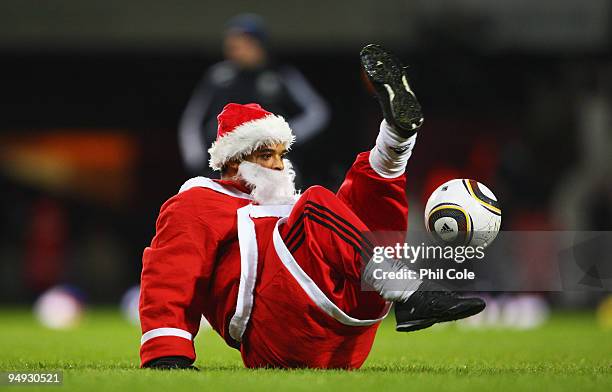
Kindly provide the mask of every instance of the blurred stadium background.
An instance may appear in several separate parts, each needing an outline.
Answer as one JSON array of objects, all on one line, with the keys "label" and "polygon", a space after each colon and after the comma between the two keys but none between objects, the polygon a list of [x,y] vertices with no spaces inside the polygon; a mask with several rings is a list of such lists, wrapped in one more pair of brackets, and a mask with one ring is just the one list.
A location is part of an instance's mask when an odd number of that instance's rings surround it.
[{"label": "blurred stadium background", "polygon": [[[503,203],[503,230],[612,230],[612,3],[607,0],[398,0],[219,2],[188,0],[177,2],[148,1],[4,0],[0,4],[0,211],[2,223],[0,239],[0,300],[2,305],[30,305],[44,291],[60,283],[72,286],[90,304],[117,304],[125,290],[138,283],[142,249],[150,242],[159,206],[189,177],[178,154],[177,124],[192,90],[206,68],[221,59],[221,43],[225,20],[240,12],[256,12],[266,19],[275,58],[296,65],[330,104],[332,118],[326,130],[294,152],[300,156],[303,186],[321,184],[336,190],[357,152],[371,148],[381,116],[376,102],[368,93],[361,81],[358,52],[365,43],[378,42],[397,52],[411,67],[412,84],[424,107],[426,122],[408,169],[413,225],[421,225],[422,203],[434,188],[448,178],[470,177],[489,185]],[[553,306],[593,308],[604,296],[604,292],[551,294],[544,295]]]}]

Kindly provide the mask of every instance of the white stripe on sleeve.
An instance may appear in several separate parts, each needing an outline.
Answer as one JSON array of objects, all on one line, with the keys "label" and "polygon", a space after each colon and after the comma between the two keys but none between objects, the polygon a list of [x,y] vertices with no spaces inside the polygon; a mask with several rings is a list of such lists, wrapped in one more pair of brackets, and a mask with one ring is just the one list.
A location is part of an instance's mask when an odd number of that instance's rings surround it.
[{"label": "white stripe on sleeve", "polygon": [[147,332],[142,335],[141,340],[141,345],[152,339],[157,337],[168,336],[174,336],[183,338],[187,339],[191,341],[193,337],[192,334],[187,331],[181,329],[175,328],[157,328]]}]

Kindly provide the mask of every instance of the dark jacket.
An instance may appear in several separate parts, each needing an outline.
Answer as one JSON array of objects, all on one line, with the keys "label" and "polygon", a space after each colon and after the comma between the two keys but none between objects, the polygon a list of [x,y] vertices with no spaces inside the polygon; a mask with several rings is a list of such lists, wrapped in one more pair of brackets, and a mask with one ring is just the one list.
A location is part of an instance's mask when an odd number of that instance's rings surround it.
[{"label": "dark jacket", "polygon": [[216,137],[217,125],[216,116],[228,102],[232,102],[244,104],[253,102],[258,103],[267,110],[283,117],[288,121],[297,139],[296,144],[307,142],[327,125],[329,118],[329,110],[324,100],[318,95],[300,72],[295,68],[288,66],[267,66],[250,70],[241,69],[228,60],[214,65],[205,74],[196,87],[182,116],[179,127],[179,142],[182,158],[187,169],[193,173],[204,173],[208,165],[208,149]]}]

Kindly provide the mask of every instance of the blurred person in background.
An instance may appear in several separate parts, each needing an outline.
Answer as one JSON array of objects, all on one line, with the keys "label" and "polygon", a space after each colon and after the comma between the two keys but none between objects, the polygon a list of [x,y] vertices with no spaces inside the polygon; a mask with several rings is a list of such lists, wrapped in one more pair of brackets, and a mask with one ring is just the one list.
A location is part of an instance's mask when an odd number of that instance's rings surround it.
[{"label": "blurred person in background", "polygon": [[[217,128],[216,116],[228,102],[244,103],[257,102],[287,120],[301,145],[308,141],[325,128],[329,119],[329,110],[326,103],[311,86],[301,73],[294,67],[276,64],[270,54],[268,46],[268,35],[262,18],[253,14],[239,14],[228,21],[223,46],[225,60],[214,65],[207,70],[195,89],[183,113],[179,126],[179,143],[183,162],[190,174],[213,174],[208,171],[208,148],[215,140]],[[299,157],[293,156],[293,160],[299,168],[300,161]]]}]

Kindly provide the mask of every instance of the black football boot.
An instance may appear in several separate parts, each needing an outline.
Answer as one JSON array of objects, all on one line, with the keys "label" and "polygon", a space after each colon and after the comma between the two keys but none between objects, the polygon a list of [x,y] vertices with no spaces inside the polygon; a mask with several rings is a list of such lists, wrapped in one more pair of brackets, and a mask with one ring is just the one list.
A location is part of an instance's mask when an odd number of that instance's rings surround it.
[{"label": "black football boot", "polygon": [[396,56],[376,44],[369,44],[362,49],[360,53],[361,62],[367,76],[374,88],[382,109],[385,120],[400,136],[408,138],[417,131],[424,121],[420,106],[414,93],[410,88],[404,66]]},{"label": "black football boot", "polygon": [[409,298],[406,302],[395,302],[396,331],[401,332],[409,332],[427,328],[437,323],[457,320],[472,316],[481,312],[486,306],[484,300],[476,297],[461,297],[458,293],[446,290],[441,286],[432,282],[424,281],[414,293]]},{"label": "black football boot", "polygon": [[143,366],[146,368],[165,370],[182,369],[196,370],[197,372],[199,369],[192,365],[193,361],[186,357],[180,356],[168,356],[155,359],[148,362]]}]

